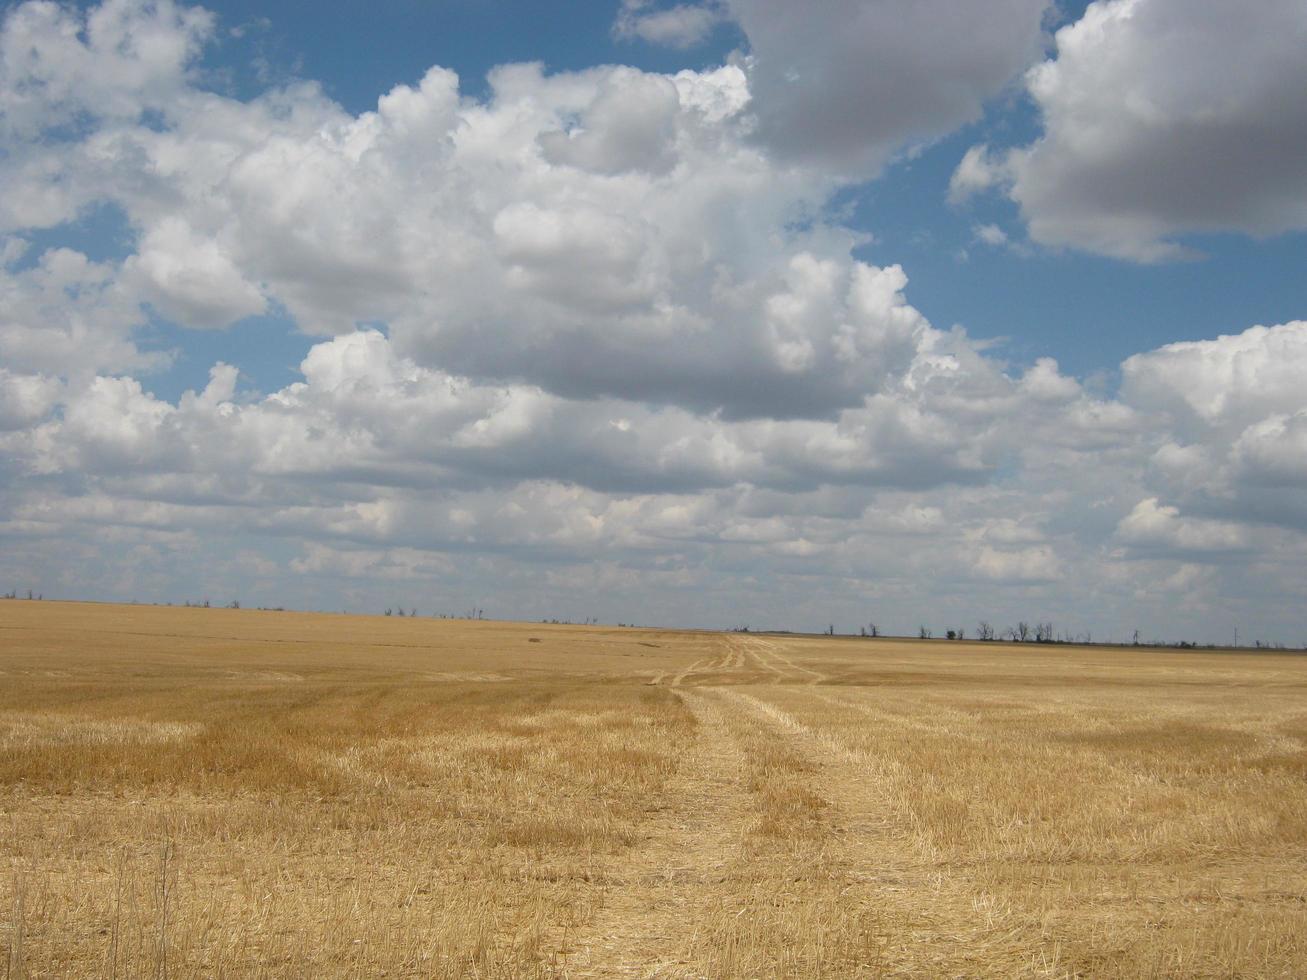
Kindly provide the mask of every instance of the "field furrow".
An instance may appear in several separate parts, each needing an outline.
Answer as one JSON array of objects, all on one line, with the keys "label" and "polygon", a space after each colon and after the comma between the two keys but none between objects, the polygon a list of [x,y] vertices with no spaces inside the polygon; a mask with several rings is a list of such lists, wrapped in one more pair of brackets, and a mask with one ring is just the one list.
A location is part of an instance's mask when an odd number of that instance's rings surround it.
[{"label": "field furrow", "polygon": [[738,862],[748,805],[742,753],[713,698],[682,689],[676,693],[696,719],[696,738],[680,760],[654,813],[640,823],[637,842],[612,863],[594,917],[574,935],[565,937],[566,971],[569,976],[632,976],[684,974],[690,966],[686,952],[692,948],[713,894],[721,889],[729,867]]}]

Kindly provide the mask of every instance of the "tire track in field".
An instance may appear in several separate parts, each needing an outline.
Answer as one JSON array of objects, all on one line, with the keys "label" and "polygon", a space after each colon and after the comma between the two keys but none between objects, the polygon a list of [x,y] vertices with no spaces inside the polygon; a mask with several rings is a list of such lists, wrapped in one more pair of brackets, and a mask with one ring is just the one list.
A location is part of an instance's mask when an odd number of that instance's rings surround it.
[{"label": "tire track in field", "polygon": [[732,643],[729,655],[726,664],[729,668],[741,669],[745,667],[745,663],[743,646],[737,643]]},{"label": "tire track in field", "polygon": [[776,641],[760,639],[756,641],[763,645],[770,655],[791,670],[805,677],[804,683],[815,685],[827,680],[829,676],[822,672],[797,664],[781,652],[781,644]]},{"label": "tire track in field", "polygon": [[666,808],[637,827],[644,840],[615,860],[600,908],[579,934],[568,937],[563,968],[564,977],[691,975],[688,956],[705,906],[721,888],[729,866],[739,862],[743,826],[749,814],[749,794],[743,783],[746,761],[717,698],[680,687],[675,693],[695,717],[699,731],[692,751],[685,756],[663,792]]},{"label": "tire track in field", "polygon": [[745,654],[768,678],[768,682],[772,684],[780,684],[788,679],[788,675],[769,660],[765,658],[756,651],[750,650]]},{"label": "tire track in field", "polygon": [[[1017,972],[1029,976],[1063,976],[1056,949],[1039,933],[1038,923],[1023,922],[962,881],[954,878],[917,842],[904,816],[891,805],[889,775],[879,757],[845,744],[835,732],[812,727],[770,700],[774,686],[758,688],[757,694],[726,688],[712,690],[732,710],[767,728],[809,763],[816,775],[812,787],[830,804],[830,854],[845,867],[849,897],[859,896],[881,908],[888,926],[881,970],[888,974],[968,976],[984,974],[995,963],[1022,964]],[[829,701],[810,686],[790,687],[776,695]]]},{"label": "tire track in field", "polygon": [[[817,685],[829,679],[828,674],[796,663],[780,651],[780,644],[775,641],[735,634],[724,634],[724,650],[718,657],[701,658],[676,672],[665,671],[657,674],[648,683],[655,686],[665,684],[672,687],[681,687],[699,677],[698,684],[718,682],[731,683],[746,683],[762,677],[774,684],[796,684]],[[716,675],[711,680],[703,675]]]},{"label": "tire track in field", "polygon": [[726,640],[733,652],[733,661],[738,671],[760,671],[763,677],[773,684],[779,684],[791,679],[788,672],[777,666],[765,653],[766,648],[761,646],[755,638],[735,634],[726,636]]},{"label": "tire track in field", "polygon": [[696,661],[676,674],[670,683],[671,687],[679,687],[685,682],[687,678],[698,672],[701,667],[708,663],[707,658]]},{"label": "tire track in field", "polygon": [[824,673],[798,664],[781,652],[781,643],[772,639],[734,634],[727,639],[739,653],[741,661],[747,656],[751,656],[758,665],[771,676],[772,683],[801,683],[814,685],[830,679]]},{"label": "tire track in field", "polygon": [[[730,637],[726,637],[720,653],[716,656],[701,658],[673,675],[668,687],[680,687],[696,675],[732,673],[743,666],[742,654],[738,647],[732,642]],[[649,683],[655,685],[661,684],[669,672],[661,672]]]}]

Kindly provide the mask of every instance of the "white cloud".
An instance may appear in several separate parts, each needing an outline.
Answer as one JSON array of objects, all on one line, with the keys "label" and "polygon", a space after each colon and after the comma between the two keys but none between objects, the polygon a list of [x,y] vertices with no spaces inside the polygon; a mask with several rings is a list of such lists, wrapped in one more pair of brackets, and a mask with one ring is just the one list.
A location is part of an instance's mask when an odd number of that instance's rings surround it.
[{"label": "white cloud", "polygon": [[137,254],[127,261],[124,271],[129,280],[137,277],[142,295],[169,317],[183,324],[200,327],[223,327],[241,318],[263,312],[266,303],[257,286],[247,281],[217,241],[201,238],[179,218],[162,218],[139,243]]},{"label": "white cloud", "polygon": [[1176,501],[1228,519],[1241,519],[1295,529],[1307,529],[1307,505],[1301,494],[1303,435],[1302,415],[1307,405],[1301,381],[1307,368],[1307,323],[1294,322],[1270,327],[1254,326],[1243,332],[1206,341],[1178,343],[1132,357],[1123,364],[1123,395],[1140,409],[1166,417],[1170,438],[1154,455],[1149,465],[1159,488]]},{"label": "white cloud", "polygon": [[1063,570],[1060,562],[1051,548],[1039,547],[1007,551],[1002,551],[988,547],[980,550],[975,560],[975,570],[982,577],[1003,583],[1031,583],[1056,581],[1063,578]]},{"label": "white cloud", "polygon": [[153,469],[161,466],[186,467],[185,451],[192,447],[179,445],[166,423],[176,410],[144,393],[139,382],[131,378],[96,377],[77,397],[68,399],[62,421],[49,425],[57,456],[40,467],[44,473],[56,470],[85,472]]},{"label": "white cloud", "polygon": [[1009,243],[1008,235],[1002,228],[994,224],[984,224],[973,227],[973,237],[975,241],[993,247],[1001,247]]},{"label": "white cloud", "polygon": [[1182,516],[1178,508],[1160,504],[1157,498],[1148,498],[1139,502],[1118,526],[1117,536],[1128,545],[1154,553],[1199,555],[1244,550],[1248,545],[1247,533],[1235,524],[1186,517]]},{"label": "white cloud", "polygon": [[547,160],[556,164],[569,164],[594,173],[613,175],[634,171],[664,174],[674,165],[677,117],[681,110],[680,96],[674,81],[666,77],[620,68],[598,82],[593,98],[582,112],[582,123],[570,132],[556,130],[542,133],[539,139]]},{"label": "white cloud", "polygon": [[654,44],[684,49],[701,44],[726,17],[725,11],[718,3],[692,4],[678,4],[669,8],[653,8],[650,0],[624,0],[613,26],[613,36],[622,39],[639,39]]},{"label": "white cloud", "polygon": [[982,146],[969,151],[954,176],[950,191],[955,199],[1002,181],[1026,218],[1032,239],[1144,262],[1184,257],[1188,251],[1178,240],[1188,233],[1230,231],[1264,236],[1307,227],[1307,62],[1307,10],[1299,0],[1270,0],[1238,6],[1218,0],[1096,0],[1079,21],[1058,31],[1056,56],[1028,72],[1026,85],[1042,116],[1043,132],[1035,142],[996,161]]},{"label": "white cloud", "polygon": [[1274,412],[1294,411],[1303,403],[1303,369],[1307,362],[1307,322],[1297,321],[1272,327],[1254,326],[1237,335],[1224,335],[1212,340],[1169,344],[1157,350],[1132,356],[1122,366],[1124,387],[1132,402],[1171,412],[1181,422],[1222,428],[1243,427]]},{"label": "white cloud", "polygon": [[[561,396],[628,398],[727,415],[836,418],[908,367],[919,348],[936,342],[929,324],[903,300],[903,272],[851,260],[852,233],[812,218],[835,186],[822,170],[779,166],[752,140],[746,75],[737,67],[670,77],[617,67],[549,76],[530,64],[497,69],[486,102],[461,99],[453,73],[433,68],[417,86],[400,86],[380,99],[377,111],[351,117],[307,84],[273,92],[244,104],[187,86],[184,64],[167,76],[175,90],[163,129],[125,122],[42,151],[60,163],[52,175],[31,175],[6,198],[40,197],[43,186],[58,185],[82,201],[115,204],[141,235],[117,282],[125,304],[142,299],[186,326],[220,326],[280,302],[309,333],[348,333],[360,323],[386,321],[397,350],[414,360],[483,382],[532,384]],[[190,51],[176,12],[137,8],[136,34],[170,30],[180,38],[168,50]],[[888,11],[861,12],[869,32]]]},{"label": "white cloud", "polygon": [[1277,487],[1299,492],[1307,485],[1307,409],[1302,409],[1290,414],[1276,414],[1251,425],[1242,432],[1232,447],[1232,461],[1240,480],[1257,485]]},{"label": "white cloud", "polygon": [[35,264],[23,269],[0,268],[0,362],[19,372],[54,374],[91,374],[103,370],[147,369],[164,363],[163,355],[140,352],[131,337],[143,319],[137,300],[121,279],[120,269],[111,263],[94,263],[81,253],[67,248],[52,248],[41,254]]},{"label": "white cloud", "polygon": [[994,0],[984,3],[958,3],[953,0],[836,0],[815,4],[798,4],[785,0],[729,0],[730,11],[748,37],[750,48],[749,73],[761,140],[783,157],[831,167],[849,173],[874,173],[904,147],[931,141],[980,116],[982,107],[1039,55],[1047,0]]},{"label": "white cloud", "polygon": [[38,374],[18,374],[0,366],[0,431],[22,429],[30,427],[46,418],[58,401],[62,386],[59,379]]},{"label": "white cloud", "polygon": [[71,162],[63,158],[56,141],[42,139],[63,129],[81,129],[89,120],[101,125],[132,124],[150,110],[165,111],[186,84],[190,64],[212,31],[213,16],[200,8],[182,8],[167,0],[146,7],[137,0],[110,0],[82,14],[53,3],[24,3],[8,7],[0,27],[0,138],[7,152],[0,162],[0,179],[14,191],[0,198],[0,229],[53,225],[74,219],[95,193],[87,182],[70,180]]},{"label": "white cloud", "polygon": [[[778,168],[743,139],[746,90],[739,68],[664,77],[616,67],[551,77],[530,65],[498,69],[487,103],[460,100],[453,74],[433,69],[417,87],[398,87],[380,100],[378,112],[351,117],[304,85],[242,103],[184,88],[169,109],[170,127],[117,126],[111,140],[98,132],[47,151],[64,162],[52,181],[121,208],[141,237],[117,284],[125,302],[144,299],[187,326],[218,326],[278,301],[311,333],[345,333],[361,322],[385,321],[404,354],[476,379],[533,383],[565,396],[619,396],[747,414],[775,408],[795,415],[827,415],[857,403],[886,352],[874,350],[882,317],[898,318],[901,299],[885,293],[883,310],[870,309],[850,291],[860,274],[848,254],[853,235],[825,224],[786,234],[786,223],[811,215],[831,186],[824,176]],[[803,255],[832,270],[821,284],[831,295],[808,295],[782,326],[765,311],[784,303]],[[817,315],[853,303],[840,315],[842,336],[859,338],[836,351],[831,323]],[[40,196],[36,177],[8,196]]]},{"label": "white cloud", "polygon": [[931,405],[934,397],[980,384],[1008,391],[1009,399],[1020,399],[1020,389],[998,375],[973,379],[917,373],[911,390],[901,384],[830,420],[733,420],[631,401],[573,401],[529,385],[483,385],[420,365],[399,355],[380,333],[364,330],[313,346],[301,368],[305,380],[256,402],[234,403],[236,369],[219,364],[207,388],[174,406],[149,396],[133,378],[98,377],[64,397],[63,419],[47,422],[28,450],[34,470],[110,475],[169,467],[198,476],[232,472],[233,462],[250,472],[341,479],[361,468],[378,484],[437,486],[453,472],[465,481],[548,480],[576,482],[598,490],[670,489],[691,492],[744,483],[790,490],[827,483],[872,486],[922,486],[983,478],[1004,450],[995,410],[954,418]]},{"label": "white cloud", "polygon": [[145,109],[165,109],[186,81],[191,61],[212,32],[213,16],[199,7],[180,7],[169,0],[157,0],[147,6],[137,0],[107,0],[82,15],[53,3],[37,2],[14,5],[5,13],[0,41],[0,126],[9,139],[20,139],[65,125],[86,111],[101,119],[135,121]]},{"label": "white cloud", "polygon": [[982,192],[1002,183],[1005,175],[1002,161],[994,159],[987,145],[977,145],[968,149],[950,177],[949,190],[949,200],[955,204],[962,204],[973,195]]}]

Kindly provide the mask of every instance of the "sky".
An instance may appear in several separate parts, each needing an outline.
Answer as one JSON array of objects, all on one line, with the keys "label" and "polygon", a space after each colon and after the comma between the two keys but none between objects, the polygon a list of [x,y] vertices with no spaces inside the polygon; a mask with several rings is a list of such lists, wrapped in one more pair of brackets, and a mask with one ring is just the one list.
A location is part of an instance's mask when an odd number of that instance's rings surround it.
[{"label": "sky", "polygon": [[1307,644],[1307,406],[1307,2],[1197,0],[822,0],[590,0],[562,5],[509,0],[61,4],[33,1],[0,5],[0,588],[63,598],[456,614],[694,626],[914,633],[1051,621],[1059,635],[1122,640]]}]

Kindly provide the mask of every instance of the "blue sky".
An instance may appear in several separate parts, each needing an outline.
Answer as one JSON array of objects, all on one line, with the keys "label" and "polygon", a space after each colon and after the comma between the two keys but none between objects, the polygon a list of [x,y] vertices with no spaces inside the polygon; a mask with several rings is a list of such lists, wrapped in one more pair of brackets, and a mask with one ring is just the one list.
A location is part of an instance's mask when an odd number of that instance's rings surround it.
[{"label": "blue sky", "polygon": [[1069,630],[1223,638],[1233,621],[1266,622],[1267,638],[1298,643],[1307,548],[1307,404],[1296,380],[1306,368],[1307,112],[1300,108],[1307,15],[1295,0],[1276,0],[1233,20],[1217,1],[1117,0],[1093,3],[842,0],[801,8],[774,0],[325,4],[179,4],[113,0],[74,7],[6,3],[0,57],[0,231],[8,312],[0,327],[0,573],[53,594],[173,600],[254,589],[274,603],[335,608],[481,606],[506,616],[560,615],[703,625],[760,622],[793,595],[791,628],[857,624],[881,606],[908,632],[919,622],[1055,618]]}]

